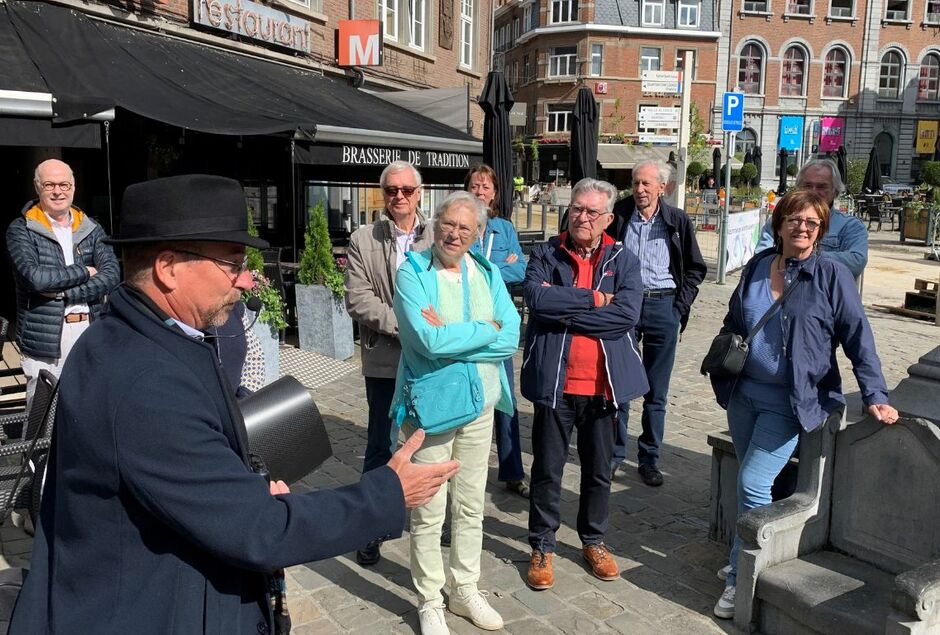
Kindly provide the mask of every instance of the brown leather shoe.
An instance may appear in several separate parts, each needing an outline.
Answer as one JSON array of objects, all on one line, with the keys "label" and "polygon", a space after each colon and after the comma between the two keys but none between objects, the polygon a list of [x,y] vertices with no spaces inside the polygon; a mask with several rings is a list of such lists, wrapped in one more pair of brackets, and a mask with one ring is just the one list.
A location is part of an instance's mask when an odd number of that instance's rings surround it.
[{"label": "brown leather shoe", "polygon": [[602,580],[609,581],[618,579],[619,575],[619,568],[604,543],[583,546],[582,554],[590,566],[594,576]]},{"label": "brown leather shoe", "polygon": [[536,590],[543,590],[551,588],[554,584],[554,576],[552,564],[553,553],[549,552],[534,551],[531,556],[530,563],[527,574],[527,582],[530,587]]}]

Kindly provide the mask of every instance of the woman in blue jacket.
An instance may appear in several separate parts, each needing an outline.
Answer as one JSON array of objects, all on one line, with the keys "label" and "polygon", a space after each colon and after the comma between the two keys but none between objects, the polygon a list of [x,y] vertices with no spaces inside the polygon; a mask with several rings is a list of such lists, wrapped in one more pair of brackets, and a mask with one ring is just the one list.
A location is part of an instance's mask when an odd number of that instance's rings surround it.
[{"label": "woman in blue jacket", "polygon": [[[465,190],[473,194],[486,205],[488,218],[479,237],[471,246],[471,252],[482,255],[498,267],[506,285],[522,284],[526,270],[526,259],[518,240],[518,236],[512,223],[499,215],[496,206],[499,194],[499,182],[494,170],[485,163],[472,168],[465,177]],[[526,482],[521,453],[518,413],[515,405],[513,361],[511,355],[504,362],[513,400],[512,413],[495,412],[495,423],[498,464],[498,480],[505,483],[508,490],[528,498],[530,489]]]},{"label": "woman in blue jacket", "polygon": [[[413,379],[420,379],[452,364],[465,364],[472,379],[465,390],[483,393],[481,416],[457,429],[428,436],[413,460],[419,463],[433,463],[446,456],[460,461],[460,470],[450,482],[453,539],[449,558],[449,575],[445,571],[439,543],[449,487],[443,487],[428,504],[411,512],[411,573],[419,598],[419,617],[422,635],[448,634],[441,591],[448,577],[451,581],[448,609],[453,613],[469,618],[479,629],[498,630],[504,622],[476,586],[480,576],[484,499],[494,411],[512,412],[512,392],[503,361],[517,349],[520,320],[497,267],[479,255],[467,253],[486,222],[486,210],[479,200],[464,191],[449,195],[438,208],[434,218],[434,241],[431,249],[420,253],[409,252],[397,275],[393,307],[398,323],[402,350],[391,413],[408,437],[417,429],[409,417],[404,387]],[[441,394],[437,407],[447,415],[465,395]]]},{"label": "woman in blue jacket", "polygon": [[[722,331],[745,336],[791,284],[797,286],[752,340],[744,369],[738,377],[711,377],[718,404],[725,408],[736,454],[740,460],[737,489],[738,513],[771,503],[771,486],[794,451],[801,430],[811,431],[823,424],[832,412],[845,405],[835,351],[840,343],[851,362],[869,414],[888,424],[897,422],[898,412],[888,404],[887,390],[872,335],[852,274],[843,263],[819,256],[816,247],[830,224],[829,204],[813,192],[798,189],[781,198],[771,216],[775,246],[757,253],[746,267],[730,301]],[[718,573],[726,579],[726,589],[713,609],[716,617],[728,619],[734,617],[737,556],[741,542],[735,537],[728,566]]]}]

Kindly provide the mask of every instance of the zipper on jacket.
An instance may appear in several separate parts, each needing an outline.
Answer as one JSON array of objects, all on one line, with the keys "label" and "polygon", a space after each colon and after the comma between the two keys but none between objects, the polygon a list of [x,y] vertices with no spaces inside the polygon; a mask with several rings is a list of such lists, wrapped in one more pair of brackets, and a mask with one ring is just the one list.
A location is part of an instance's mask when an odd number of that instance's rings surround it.
[{"label": "zipper on jacket", "polygon": [[553,390],[553,398],[552,407],[557,408],[557,399],[558,385],[560,381],[560,370],[565,348],[565,342],[567,337],[568,329],[566,326],[563,335],[562,346],[560,350],[556,372],[556,378]]},{"label": "zipper on jacket", "polygon": [[619,408],[616,398],[615,392],[610,373],[608,355],[603,340],[598,339],[604,355],[605,369],[607,376],[607,382],[611,392],[612,401],[614,405],[615,409]]},{"label": "zipper on jacket", "polygon": [[524,369],[531,358],[532,352],[534,349],[535,342],[535,338],[533,338],[529,346],[527,351],[525,352],[523,361],[521,369]]}]

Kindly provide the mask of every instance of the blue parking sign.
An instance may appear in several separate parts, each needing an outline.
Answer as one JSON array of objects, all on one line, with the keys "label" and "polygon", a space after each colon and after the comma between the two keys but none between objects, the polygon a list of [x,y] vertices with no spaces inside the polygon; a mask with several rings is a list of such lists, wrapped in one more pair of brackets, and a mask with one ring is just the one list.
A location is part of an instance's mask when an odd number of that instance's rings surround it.
[{"label": "blue parking sign", "polygon": [[723,94],[722,107],[722,131],[737,132],[743,130],[744,124],[744,94],[736,92],[727,92]]}]

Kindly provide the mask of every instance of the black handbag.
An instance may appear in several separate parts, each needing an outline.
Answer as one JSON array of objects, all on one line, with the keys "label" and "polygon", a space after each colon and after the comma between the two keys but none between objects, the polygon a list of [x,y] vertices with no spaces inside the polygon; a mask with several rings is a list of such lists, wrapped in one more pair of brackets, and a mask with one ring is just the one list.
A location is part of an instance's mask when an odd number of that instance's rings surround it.
[{"label": "black handbag", "polygon": [[745,338],[735,333],[721,333],[714,338],[706,355],[702,362],[700,370],[701,374],[719,378],[724,377],[734,377],[740,375],[744,367],[748,355],[750,342],[766,324],[780,307],[787,296],[803,281],[799,278],[791,284],[771,306]]}]

